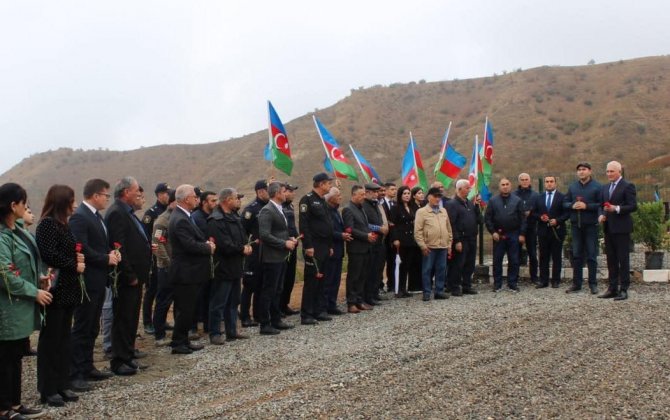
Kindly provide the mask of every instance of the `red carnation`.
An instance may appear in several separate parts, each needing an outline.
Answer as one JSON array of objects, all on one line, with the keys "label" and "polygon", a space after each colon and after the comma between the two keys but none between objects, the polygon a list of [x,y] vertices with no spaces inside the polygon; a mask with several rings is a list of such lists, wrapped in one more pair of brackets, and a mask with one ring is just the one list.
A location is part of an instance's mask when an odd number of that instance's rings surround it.
[{"label": "red carnation", "polygon": [[345,233],[349,233],[350,235],[352,232],[352,228],[350,227],[345,228]]},{"label": "red carnation", "polygon": [[16,265],[14,263],[10,263],[9,266],[9,270],[12,271],[16,270]]},{"label": "red carnation", "polygon": [[576,199],[577,202],[581,202],[583,201],[583,197],[581,196],[577,196]]},{"label": "red carnation", "polygon": [[604,204],[603,202],[603,207],[606,208],[608,208],[612,206],[610,202],[605,202]]},{"label": "red carnation", "polygon": [[75,246],[75,250],[77,253],[81,253],[83,245],[82,244],[82,243],[77,242]]},{"label": "red carnation", "polygon": [[210,242],[215,244],[215,238],[210,236],[209,239]]},{"label": "red carnation", "polygon": [[18,269],[14,271],[15,276],[19,277],[21,273],[20,270],[18,270]]},{"label": "red carnation", "polygon": [[114,242],[113,245],[116,250],[120,249],[123,246],[118,242]]},{"label": "red carnation", "polygon": [[160,236],[158,240],[160,242],[158,243],[163,243],[163,244],[167,243],[167,238],[164,236]]},{"label": "red carnation", "polygon": [[547,213],[543,213],[545,214],[542,214],[540,218],[542,220],[540,221],[547,222],[549,219],[549,215]]}]

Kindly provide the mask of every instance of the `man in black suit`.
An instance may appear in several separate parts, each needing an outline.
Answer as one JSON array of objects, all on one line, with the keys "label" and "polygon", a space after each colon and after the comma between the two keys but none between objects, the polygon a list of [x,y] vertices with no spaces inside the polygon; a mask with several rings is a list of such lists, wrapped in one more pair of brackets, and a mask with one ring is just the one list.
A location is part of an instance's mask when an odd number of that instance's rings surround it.
[{"label": "man in black suit", "polygon": [[627,299],[627,292],[630,282],[629,248],[633,224],[631,213],[637,210],[636,191],[635,185],[626,181],[622,177],[622,165],[616,161],[610,161],[606,167],[606,173],[609,183],[602,186],[602,200],[603,204],[599,211],[600,215],[598,221],[603,224],[604,229],[609,281],[609,289],[599,298],[613,298],[618,301]]},{"label": "man in black suit", "polygon": [[119,251],[122,257],[118,265],[119,269],[117,285],[112,284],[114,296],[113,301],[112,342],[112,357],[110,364],[112,371],[119,375],[130,375],[137,372],[138,366],[133,360],[135,353],[135,342],[139,319],[142,290],[142,286],[148,279],[152,259],[150,242],[139,219],[134,214],[135,208],[141,200],[141,195],[138,182],[132,177],[127,176],[120,180],[114,190],[115,201],[106,213],[105,221],[108,231],[109,244],[112,249],[116,248],[114,244],[120,245]]},{"label": "man in black suit", "polygon": [[200,344],[190,343],[188,338],[190,329],[194,320],[199,289],[203,281],[209,278],[210,262],[210,257],[214,252],[216,247],[214,243],[208,240],[191,217],[191,212],[198,206],[199,198],[192,185],[185,184],[180,186],[174,191],[177,204],[170,218],[168,228],[172,257],[169,273],[169,282],[173,287],[174,299],[175,323],[171,342],[172,354],[189,354],[204,347]]},{"label": "man in black suit", "polygon": [[374,306],[380,304],[381,298],[379,292],[383,269],[385,263],[384,246],[384,236],[388,234],[388,225],[384,223],[384,217],[378,202],[378,195],[379,185],[373,183],[369,183],[365,185],[365,199],[362,205],[363,210],[367,218],[370,230],[376,233],[375,239],[370,248],[370,256],[368,270],[368,276],[364,288],[364,301],[369,305]]},{"label": "man in black suit", "polygon": [[391,221],[391,211],[396,204],[395,201],[396,200],[397,186],[391,182],[387,182],[383,185],[384,189],[384,196],[379,200],[388,223],[389,232],[385,237],[384,241],[385,245],[385,260],[386,266],[385,271],[387,280],[386,283],[386,291],[393,293],[394,291],[395,277],[394,273],[395,269],[396,248],[392,245],[391,237],[394,224]]},{"label": "man in black suit", "polygon": [[285,194],[286,188],[284,184],[279,182],[272,182],[268,187],[268,193],[270,200],[261,210],[258,215],[258,221],[259,237],[261,242],[260,253],[262,268],[262,275],[261,290],[259,302],[259,309],[260,335],[272,335],[279,334],[280,330],[293,328],[293,326],[285,323],[281,320],[281,313],[279,305],[286,266],[286,259],[290,253],[297,245],[297,239],[289,236],[288,223],[281,206],[285,200]]},{"label": "man in black suit", "polygon": [[452,258],[448,259],[447,280],[447,285],[453,296],[473,295],[478,293],[472,286],[472,276],[474,272],[476,258],[478,227],[482,220],[481,212],[479,206],[469,201],[468,197],[471,187],[468,180],[462,179],[455,183],[456,193],[453,198],[447,202],[445,207],[447,211],[451,225],[453,238],[452,243]]},{"label": "man in black suit", "polygon": [[365,200],[365,189],[359,185],[353,185],[351,195],[351,201],[342,211],[345,232],[350,233],[353,239],[347,243],[348,265],[346,283],[347,304],[349,313],[358,313],[362,310],[370,310],[374,308],[364,302],[365,283],[368,277],[371,244],[377,241],[377,235],[370,231],[367,217],[362,207]]},{"label": "man in black suit", "polygon": [[535,288],[545,288],[549,286],[549,267],[550,259],[552,264],[551,277],[551,288],[558,288],[560,283],[562,262],[562,248],[566,233],[565,223],[571,215],[563,206],[564,195],[557,190],[556,176],[545,176],[544,181],[545,192],[539,195],[531,211],[531,215],[537,222],[537,232],[539,247],[539,281]]},{"label": "man in black suit", "polygon": [[71,388],[76,391],[86,391],[90,389],[87,379],[99,380],[108,378],[113,374],[106,372],[102,372],[93,366],[93,353],[94,345],[100,329],[100,319],[102,308],[105,298],[106,287],[109,281],[109,268],[118,264],[120,255],[110,248],[107,236],[107,229],[99,212],[106,208],[110,196],[109,192],[110,184],[100,179],[91,179],[85,184],[83,192],[84,199],[82,203],[70,218],[68,223],[77,241],[83,245],[82,251],[87,262],[87,266],[84,274],[85,278],[86,289],[89,299],[84,299],[83,304],[75,308],[71,340]]}]

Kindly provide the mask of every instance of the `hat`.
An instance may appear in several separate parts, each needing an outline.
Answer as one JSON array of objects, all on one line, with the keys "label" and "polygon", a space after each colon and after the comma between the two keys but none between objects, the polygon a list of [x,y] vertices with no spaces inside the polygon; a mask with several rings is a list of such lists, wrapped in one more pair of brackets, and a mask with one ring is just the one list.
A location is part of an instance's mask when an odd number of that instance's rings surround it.
[{"label": "hat", "polygon": [[158,183],[155,188],[155,194],[157,194],[165,192],[169,192],[170,188],[168,184],[169,183]]},{"label": "hat", "polygon": [[237,194],[237,198],[240,199],[244,197],[244,194],[238,193]]},{"label": "hat", "polygon": [[436,197],[440,197],[443,195],[441,189],[438,187],[431,187],[428,191],[426,195],[432,195]]},{"label": "hat", "polygon": [[322,173],[324,172],[314,175],[313,180],[315,182],[317,182],[330,181],[334,179],[326,173]]},{"label": "hat", "polygon": [[592,168],[590,164],[591,163],[585,162],[581,162],[577,164],[576,168],[577,170],[581,167],[587,168],[587,169],[591,170]]},{"label": "hat", "polygon": [[369,183],[365,184],[365,190],[368,191],[377,191],[382,188],[378,185],[374,183]]},{"label": "hat", "polygon": [[194,192],[198,199],[199,198],[200,198],[202,193],[202,189],[200,187],[196,186],[195,188],[194,186]]},{"label": "hat", "polygon": [[173,202],[176,201],[175,191],[174,189],[170,189],[167,191],[169,195],[168,204]]},{"label": "hat", "polygon": [[267,182],[266,180],[258,180],[255,184],[254,190],[256,191],[269,188],[268,187]]},{"label": "hat", "polygon": [[285,185],[286,190],[294,191],[298,189],[300,187],[287,183]]}]

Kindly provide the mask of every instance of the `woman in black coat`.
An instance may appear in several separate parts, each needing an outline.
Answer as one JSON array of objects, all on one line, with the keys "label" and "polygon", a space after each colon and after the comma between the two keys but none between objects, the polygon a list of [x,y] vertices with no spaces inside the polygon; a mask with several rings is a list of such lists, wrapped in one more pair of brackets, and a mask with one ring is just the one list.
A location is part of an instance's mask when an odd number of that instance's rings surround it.
[{"label": "woman in black coat", "polygon": [[65,401],[78,401],[78,396],[69,389],[70,343],[70,335],[74,310],[86,297],[78,276],[85,270],[83,253],[77,251],[76,239],[69,228],[67,221],[74,208],[74,191],[67,185],[53,185],[47,193],[40,221],[36,229],[36,241],[44,263],[54,270],[55,275],[49,290],[53,296],[53,301],[48,307],[44,325],[40,333],[38,344],[37,377],[41,401],[51,406],[63,406]]},{"label": "woman in black coat", "polygon": [[402,186],[398,189],[397,196],[397,205],[391,209],[391,218],[395,228],[391,232],[393,246],[397,249],[401,259],[401,263],[399,273],[399,284],[397,297],[407,297],[412,295],[407,291],[421,291],[421,264],[422,258],[420,249],[415,241],[413,232],[415,213],[418,208],[414,201],[410,188],[406,186]]}]

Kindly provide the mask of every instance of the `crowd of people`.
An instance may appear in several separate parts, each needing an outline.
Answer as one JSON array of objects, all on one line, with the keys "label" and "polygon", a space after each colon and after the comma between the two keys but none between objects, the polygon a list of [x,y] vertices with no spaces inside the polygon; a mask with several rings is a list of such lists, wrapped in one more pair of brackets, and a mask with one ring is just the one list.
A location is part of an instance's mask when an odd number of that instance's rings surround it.
[{"label": "crowd of people", "polygon": [[[287,320],[298,313],[301,325],[316,325],[342,315],[370,311],[390,297],[407,298],[418,292],[424,301],[477,294],[472,282],[479,226],[483,223],[493,239],[493,292],[503,289],[503,259],[507,256],[507,289],[518,293],[519,254],[526,248],[531,279],[537,288],[558,287],[561,281],[561,249],[566,236],[566,221],[571,220],[573,279],[567,293],[582,290],[582,266],[587,262],[590,293],[597,294],[596,272],[599,224],[603,224],[609,273],[609,289],[599,297],[625,301],[630,280],[628,253],[632,223],[630,215],[637,208],[634,185],[621,178],[621,164],[613,161],[606,165],[607,186],[592,180],[590,163],[577,164],[577,178],[564,194],[558,191],[556,177],[544,176],[544,193],[532,191],[530,175],[522,172],[515,192],[508,178],[500,179],[498,192],[484,207],[477,196],[470,200],[471,186],[468,180],[456,180],[454,197],[448,199],[439,181],[427,188],[372,183],[352,186],[349,202],[343,206],[343,195],[326,172],[314,175],[311,188],[294,207],[296,186],[274,180],[256,182],[254,200],[241,210],[242,195],[230,186],[216,193],[185,184],[173,189],[163,182],[155,186],[156,203],[140,218],[135,214],[145,206],[144,190],[132,176],[121,179],[113,188],[102,178],[86,181],[81,202],[77,206],[73,189],[65,185],[54,185],[48,190],[34,236],[27,228],[34,221],[28,207],[27,191],[14,182],[0,187],[0,419],[37,418],[44,410],[23,405],[21,395],[22,357],[37,353],[37,385],[42,403],[56,408],[79,398],[79,393],[91,390],[90,381],[104,380],[115,375],[134,375],[147,366],[138,361],[147,354],[138,350],[135,343],[141,315],[145,334],[154,335],[156,346],[170,346],[172,354],[189,354],[201,349],[199,322],[211,345],[250,338],[238,328],[258,327],[261,335],[276,335],[295,326]],[[290,307],[300,243],[304,262],[302,297],[299,311]],[[92,360],[95,343],[100,331],[109,369],[97,369]],[[346,258],[346,307],[337,306],[345,254]],[[39,329],[37,352],[30,348],[29,336]],[[174,325],[168,324],[169,307],[173,307]]]}]

